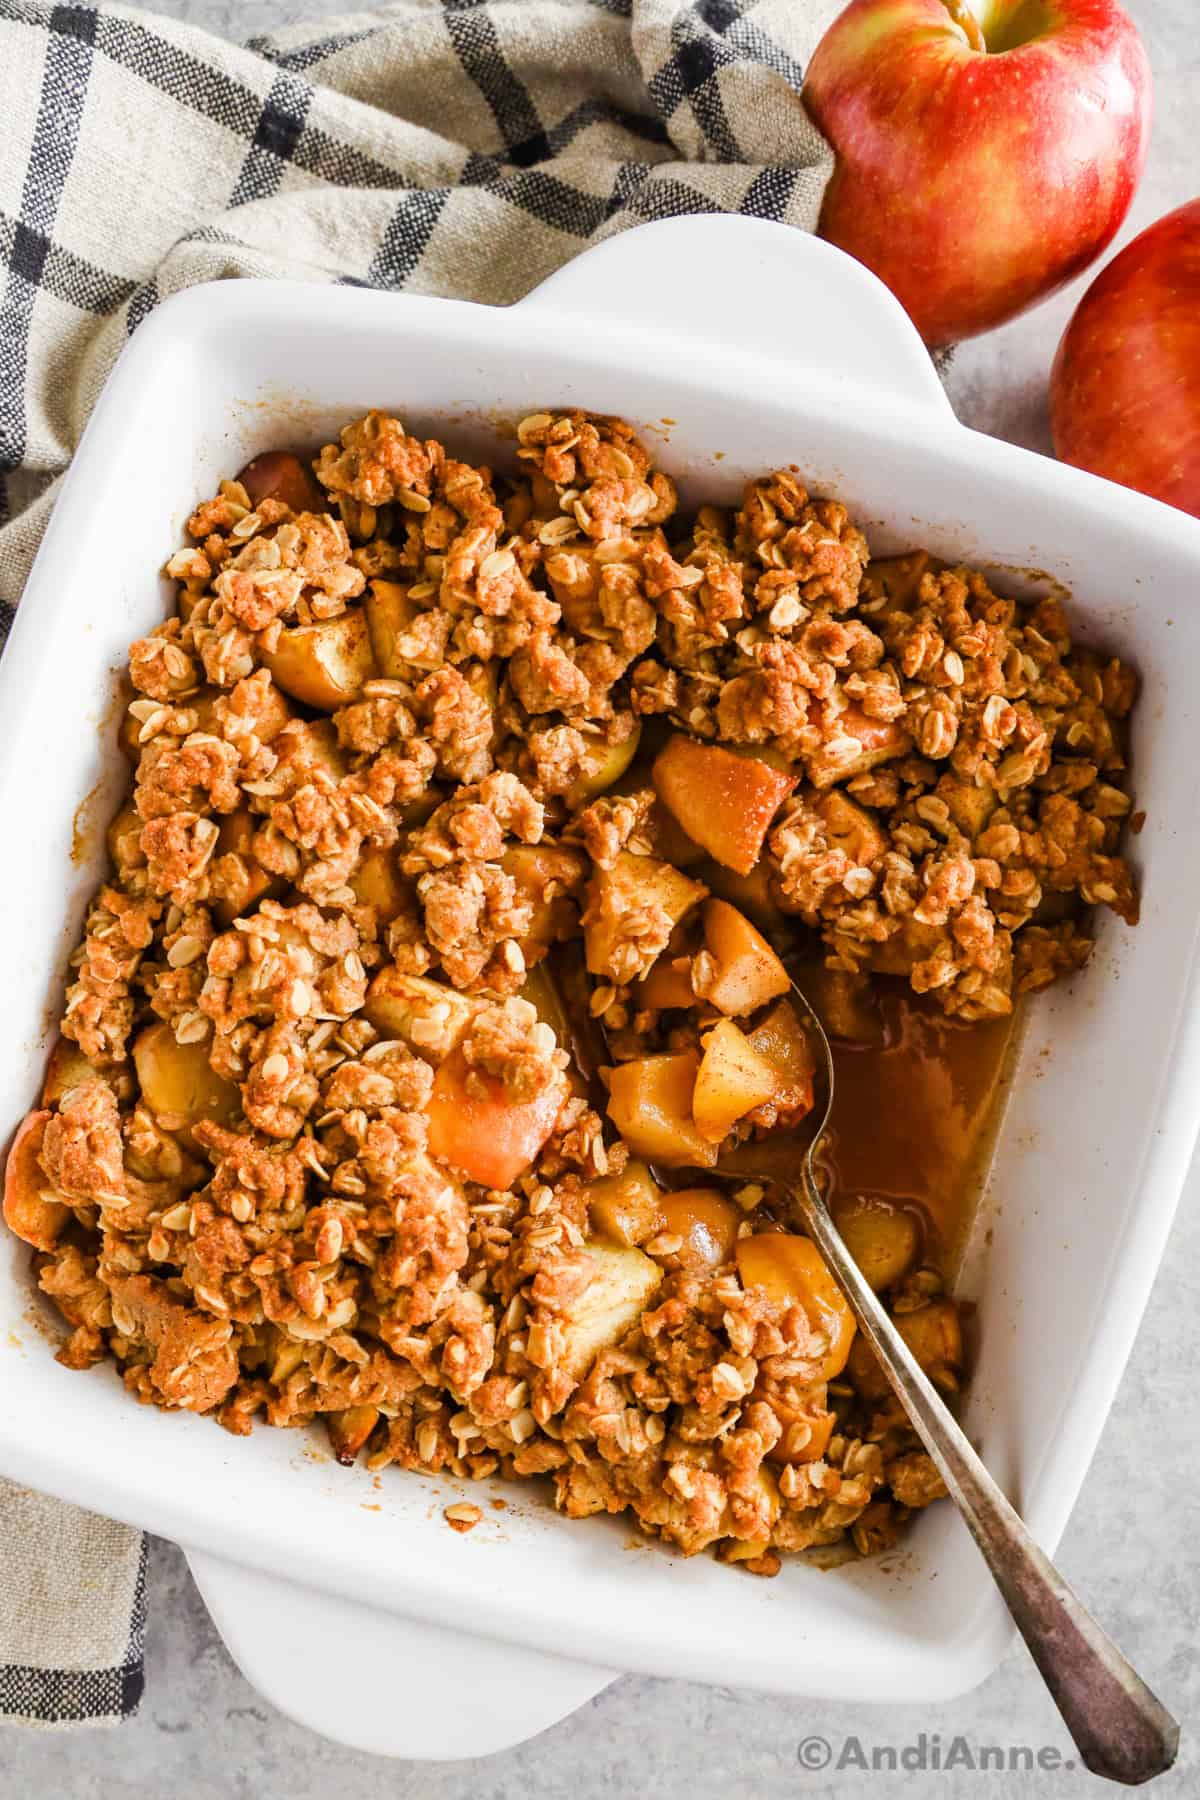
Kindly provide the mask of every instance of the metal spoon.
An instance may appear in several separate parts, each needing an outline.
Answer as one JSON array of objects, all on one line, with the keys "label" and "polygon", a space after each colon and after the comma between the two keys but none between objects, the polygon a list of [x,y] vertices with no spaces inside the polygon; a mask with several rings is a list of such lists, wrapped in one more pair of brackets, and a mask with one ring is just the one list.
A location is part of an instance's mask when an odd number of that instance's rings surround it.
[{"label": "metal spoon", "polygon": [[[801,1184],[785,1188],[804,1226],[846,1296],[858,1322],[981,1551],[1087,1768],[1101,1777],[1137,1786],[1170,1768],[1176,1759],[1180,1727],[1086,1610],[1039,1547],[982,1462],[852,1259],[827,1209],[814,1171],[814,1154],[828,1126],[833,1101],[834,1069],[828,1037],[806,997],[793,981],[793,997],[819,1054],[818,1079],[824,1083],[824,1105],[800,1164]],[[738,1154],[736,1180],[754,1173],[752,1156],[744,1146]],[[779,1162],[761,1170],[779,1183]],[[719,1164],[713,1173],[736,1178]]]}]

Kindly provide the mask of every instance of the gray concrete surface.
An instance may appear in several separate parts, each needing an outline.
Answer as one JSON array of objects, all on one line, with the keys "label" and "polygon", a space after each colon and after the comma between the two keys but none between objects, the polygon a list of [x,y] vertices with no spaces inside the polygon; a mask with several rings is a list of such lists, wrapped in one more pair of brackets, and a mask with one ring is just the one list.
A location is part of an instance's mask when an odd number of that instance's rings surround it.
[{"label": "gray concrete surface", "polygon": [[[1053,1746],[1068,1760],[1072,1749],[1028,1658],[1019,1650],[976,1692],[944,1708],[789,1702],[669,1681],[625,1678],[565,1722],[524,1747],[480,1762],[434,1766],[396,1763],[346,1752],[278,1716],[230,1662],[175,1547],[152,1545],[147,1696],[139,1719],[118,1731],[63,1735],[0,1733],[0,1800],[258,1800],[262,1797],[355,1800],[581,1800],[650,1794],[669,1800],[748,1800],[797,1792],[853,1800],[891,1800],[898,1796],[1065,1800],[1098,1787],[1078,1768],[1031,1774],[969,1771],[806,1771],[799,1746],[816,1733],[831,1745],[834,1769],[846,1739],[902,1749],[939,1734],[944,1759],[958,1737],[976,1756],[985,1745]],[[1194,1382],[1200,1351],[1200,1165],[1194,1170],[1131,1363],[1061,1550],[1062,1569],[1185,1725],[1181,1762],[1156,1791],[1182,1798],[1200,1791],[1200,1761],[1191,1727],[1200,1715],[1200,1506],[1197,1501],[1200,1434]],[[1148,40],[1156,75],[1156,121],[1148,168],[1123,238],[1200,190],[1200,156],[1193,127],[1200,112],[1200,59],[1192,0],[1126,0]],[[961,418],[978,428],[1043,451],[1048,448],[1044,398],[1048,361],[1083,282],[1030,315],[958,353],[949,385]],[[268,29],[304,9],[270,0],[158,0],[154,8],[240,38]],[[308,0],[309,15],[338,10]]]}]

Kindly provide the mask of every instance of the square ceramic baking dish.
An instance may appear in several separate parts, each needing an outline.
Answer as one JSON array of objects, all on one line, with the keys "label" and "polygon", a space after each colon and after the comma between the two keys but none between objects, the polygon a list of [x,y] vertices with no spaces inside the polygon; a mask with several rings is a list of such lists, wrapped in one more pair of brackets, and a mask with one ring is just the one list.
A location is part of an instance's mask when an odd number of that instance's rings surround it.
[{"label": "square ceramic baking dish", "polygon": [[[907,319],[875,278],[821,242],[747,219],[687,218],[615,236],[510,310],[330,287],[229,281],[167,301],[137,332],[108,383],[65,484],[0,670],[0,838],[9,871],[0,899],[5,1005],[0,1054],[5,1131],[36,1097],[70,948],[103,865],[103,827],[126,775],[112,735],[125,646],[163,617],[171,595],[156,575],[193,503],[255,452],[279,443],[317,444],[372,404],[489,457],[505,456],[503,428],[529,409],[577,405],[624,415],[646,430],[688,501],[733,498],[746,475],[794,461],[814,488],[844,499],[879,551],[916,545],[1006,570],[1047,570],[1073,592],[1077,629],[1137,664],[1145,685],[1133,732],[1144,919],[1133,932],[1105,917],[1091,967],[1034,1002],[959,1292],[978,1305],[979,1349],[965,1419],[987,1462],[1052,1553],[1076,1496],[1145,1305],[1196,1136],[1200,1091],[1196,992],[1200,523],[1146,499],[961,428]],[[0,1472],[180,1541],[236,1659],[278,1706],[317,1729],[368,1749],[428,1757],[476,1754],[531,1736],[626,1669],[842,1700],[943,1700],[977,1683],[1003,1654],[1011,1631],[983,1565],[950,1506],[933,1507],[892,1557],[822,1572],[794,1563],[772,1582],[632,1544],[624,1521],[566,1522],[539,1492],[513,1487],[468,1537],[447,1529],[441,1508],[463,1493],[450,1483],[334,1466],[320,1437],[261,1428],[242,1442],[203,1419],[137,1407],[109,1367],[69,1374],[36,1328],[26,1250],[7,1235],[0,1244]]]}]

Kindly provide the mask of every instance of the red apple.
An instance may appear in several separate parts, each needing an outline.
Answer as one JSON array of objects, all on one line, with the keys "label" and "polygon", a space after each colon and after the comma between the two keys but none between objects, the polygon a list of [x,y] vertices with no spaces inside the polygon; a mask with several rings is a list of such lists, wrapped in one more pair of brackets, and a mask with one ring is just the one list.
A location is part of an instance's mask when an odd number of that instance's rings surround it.
[{"label": "red apple", "polygon": [[1151,72],[1139,33],[1113,0],[914,0],[853,0],[820,41],[809,67],[803,99],[837,156],[821,215],[819,232],[871,268],[900,298],[928,345],[939,346],[982,332],[1012,317],[1077,274],[1108,244],[1124,218],[1143,168],[1151,115]]},{"label": "red apple", "polygon": [[1200,198],[1163,217],[1136,237],[1102,270],[1083,297],[1059,345],[1051,377],[1051,426],[1058,457],[1200,516]]}]

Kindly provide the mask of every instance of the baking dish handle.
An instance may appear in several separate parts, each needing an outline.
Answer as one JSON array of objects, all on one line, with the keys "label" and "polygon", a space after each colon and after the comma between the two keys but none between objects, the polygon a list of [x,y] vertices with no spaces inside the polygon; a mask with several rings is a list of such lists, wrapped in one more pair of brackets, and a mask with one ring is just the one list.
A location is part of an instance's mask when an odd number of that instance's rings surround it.
[{"label": "baking dish handle", "polygon": [[188,1549],[186,1555],[198,1588],[232,1657],[252,1685],[289,1718],[333,1740],[370,1753],[422,1760],[452,1760],[487,1755],[522,1742],[566,1717],[618,1677],[617,1672],[403,1618]]},{"label": "baking dish handle", "polygon": [[549,277],[519,304],[576,314],[583,329],[596,322],[625,323],[695,340],[700,353],[752,353],[827,382],[846,384],[946,420],[954,417],[944,388],[919,334],[890,290],[860,263],[810,232],[734,214],[712,214],[658,221],[620,232],[587,250]]}]

